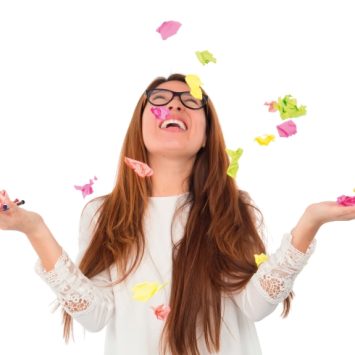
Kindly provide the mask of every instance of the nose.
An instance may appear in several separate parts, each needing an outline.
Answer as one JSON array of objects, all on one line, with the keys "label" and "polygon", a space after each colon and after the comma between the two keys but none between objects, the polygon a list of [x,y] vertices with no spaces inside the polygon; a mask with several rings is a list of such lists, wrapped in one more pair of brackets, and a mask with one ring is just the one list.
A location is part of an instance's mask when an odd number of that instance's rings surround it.
[{"label": "nose", "polygon": [[179,97],[177,96],[175,96],[171,102],[169,104],[168,109],[172,111],[172,110],[176,109],[177,111],[181,111],[182,109],[182,104]]}]

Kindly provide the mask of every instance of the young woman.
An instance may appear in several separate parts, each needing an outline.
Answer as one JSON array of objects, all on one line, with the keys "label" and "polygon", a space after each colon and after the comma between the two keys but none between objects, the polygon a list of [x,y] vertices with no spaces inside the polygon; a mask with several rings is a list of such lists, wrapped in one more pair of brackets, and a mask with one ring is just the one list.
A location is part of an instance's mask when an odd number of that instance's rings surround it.
[{"label": "young woman", "polygon": [[[107,326],[105,355],[122,354],[153,355],[157,354],[192,355],[216,353],[226,355],[256,355],[261,353],[254,323],[274,311],[277,305],[283,301],[285,316],[290,308],[293,282],[315,248],[314,237],[322,224],[332,221],[355,219],[355,207],[343,207],[334,202],[322,202],[308,206],[295,227],[283,236],[280,248],[258,267],[254,256],[265,252],[260,229],[260,215],[245,192],[238,189],[234,180],[226,174],[229,162],[216,112],[210,99],[204,93],[201,101],[190,95],[190,90],[182,75],[176,74],[166,79],[161,77],[153,81],[139,100],[126,135],[119,163],[117,182],[112,192],[91,201],[84,207],[80,223],[80,251],[76,266],[57,242],[40,215],[17,206],[5,192],[0,193],[0,203],[8,205],[9,209],[0,212],[0,229],[20,231],[27,235],[38,255],[37,271],[56,294],[64,313],[64,333],[66,340],[70,336],[73,318],[90,331],[98,331]],[[124,162],[125,157],[146,163],[153,169],[153,175],[141,177]],[[171,121],[157,119],[151,111],[152,107],[169,108]]]}]

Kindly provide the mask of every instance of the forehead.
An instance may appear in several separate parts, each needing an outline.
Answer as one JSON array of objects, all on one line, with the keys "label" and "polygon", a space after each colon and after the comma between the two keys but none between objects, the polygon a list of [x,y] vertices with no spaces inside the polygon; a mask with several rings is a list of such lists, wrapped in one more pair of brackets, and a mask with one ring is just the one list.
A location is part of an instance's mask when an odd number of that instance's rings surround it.
[{"label": "forehead", "polygon": [[181,92],[179,91],[190,91],[190,89],[188,85],[184,82],[173,80],[175,81],[171,81],[165,82],[157,86],[157,88],[169,89],[169,90]]}]

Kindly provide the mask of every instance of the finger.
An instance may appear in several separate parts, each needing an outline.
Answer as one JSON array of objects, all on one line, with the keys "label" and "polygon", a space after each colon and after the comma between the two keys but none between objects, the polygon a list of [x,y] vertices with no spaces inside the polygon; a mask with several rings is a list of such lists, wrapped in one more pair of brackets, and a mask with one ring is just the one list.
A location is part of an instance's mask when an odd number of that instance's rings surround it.
[{"label": "finger", "polygon": [[6,190],[1,190],[0,193],[0,202],[5,203],[9,202],[10,200],[8,193],[7,194]]},{"label": "finger", "polygon": [[13,201],[11,201],[9,196],[6,191],[7,190],[1,190],[0,193],[0,212],[2,211],[6,211],[12,207],[17,206],[23,205],[25,202],[24,200],[20,200],[17,198]]},{"label": "finger", "polygon": [[14,210],[19,206],[25,203],[25,202],[26,201],[22,200],[15,203],[16,202],[9,201],[5,203],[0,203],[0,212],[5,212],[11,210],[9,209]]},{"label": "finger", "polygon": [[8,203],[2,203],[4,204],[0,204],[0,212],[7,212],[10,208],[14,208]]},{"label": "finger", "polygon": [[17,203],[13,202],[9,199],[9,196],[8,196],[5,191],[5,196],[3,192],[0,192],[2,202],[1,200],[0,203],[0,212],[6,212],[10,209],[13,209],[18,206]]}]

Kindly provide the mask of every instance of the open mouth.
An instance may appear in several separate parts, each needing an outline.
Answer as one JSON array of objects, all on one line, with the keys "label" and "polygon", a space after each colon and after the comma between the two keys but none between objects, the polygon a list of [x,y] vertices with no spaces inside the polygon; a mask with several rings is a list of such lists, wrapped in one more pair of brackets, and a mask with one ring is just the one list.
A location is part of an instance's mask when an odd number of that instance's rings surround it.
[{"label": "open mouth", "polygon": [[177,128],[173,131],[175,131],[176,129],[184,131],[188,130],[186,125],[183,121],[176,119],[167,119],[163,121],[160,126],[161,129],[166,129],[173,130],[170,128]]}]

